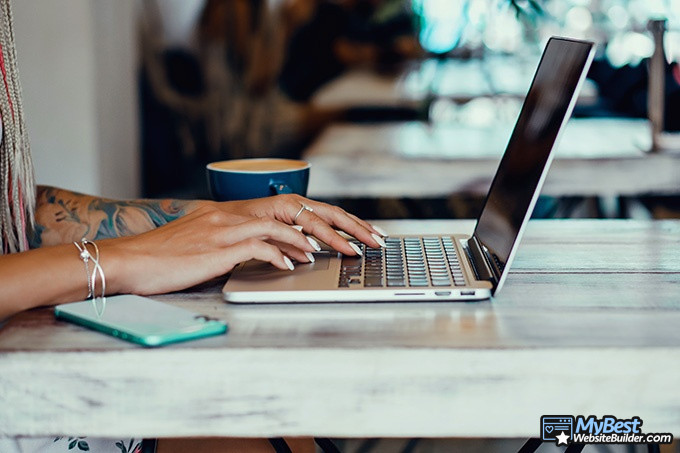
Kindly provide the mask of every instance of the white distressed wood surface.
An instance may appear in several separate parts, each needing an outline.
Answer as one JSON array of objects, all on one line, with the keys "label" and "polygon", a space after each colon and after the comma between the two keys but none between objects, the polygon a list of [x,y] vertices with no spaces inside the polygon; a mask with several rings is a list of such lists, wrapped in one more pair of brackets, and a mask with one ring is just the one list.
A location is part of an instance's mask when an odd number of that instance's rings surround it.
[{"label": "white distressed wood surface", "polygon": [[[680,221],[533,221],[530,225],[505,288],[495,300],[478,303],[356,304],[264,306],[229,306],[220,300],[221,279],[183,293],[161,296],[157,298],[229,321],[231,330],[227,335],[153,350],[145,349],[56,320],[49,308],[19,314],[0,329],[0,435],[52,435],[78,432],[92,436],[270,436],[274,435],[536,437],[541,414],[641,416],[647,432],[680,432],[680,255]],[[392,233],[470,231],[470,221],[380,222]]]},{"label": "white distressed wood surface", "polygon": [[[310,176],[309,195],[317,198],[446,197],[455,193],[485,195],[491,182],[512,130],[513,124],[498,124],[491,127],[474,127],[459,125],[428,125],[416,122],[371,125],[341,124],[329,126],[305,152],[304,157],[314,166]],[[658,194],[678,194],[680,190],[680,152],[669,151],[651,155],[642,151],[649,148],[649,127],[645,120],[605,119],[571,119],[566,128],[541,194],[560,196],[604,196]]]}]

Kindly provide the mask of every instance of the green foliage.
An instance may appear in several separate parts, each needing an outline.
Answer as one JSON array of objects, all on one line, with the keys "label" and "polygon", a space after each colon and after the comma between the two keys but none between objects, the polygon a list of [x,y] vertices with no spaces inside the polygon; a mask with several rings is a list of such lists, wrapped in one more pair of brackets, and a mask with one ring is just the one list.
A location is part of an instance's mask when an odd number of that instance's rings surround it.
[{"label": "green foliage", "polygon": [[541,4],[538,0],[507,0],[511,8],[515,10],[515,14],[518,19],[527,19],[531,21],[535,21],[538,17],[544,15],[544,10]]}]

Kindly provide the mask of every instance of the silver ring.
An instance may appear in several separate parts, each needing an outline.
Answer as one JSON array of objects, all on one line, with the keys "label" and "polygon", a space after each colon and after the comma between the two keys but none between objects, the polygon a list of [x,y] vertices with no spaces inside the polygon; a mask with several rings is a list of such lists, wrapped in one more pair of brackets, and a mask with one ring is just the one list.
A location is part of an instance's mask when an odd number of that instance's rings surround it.
[{"label": "silver ring", "polygon": [[300,215],[305,211],[313,212],[313,209],[310,207],[306,205],[301,203],[301,207],[294,217],[293,223],[296,223],[297,220]]}]

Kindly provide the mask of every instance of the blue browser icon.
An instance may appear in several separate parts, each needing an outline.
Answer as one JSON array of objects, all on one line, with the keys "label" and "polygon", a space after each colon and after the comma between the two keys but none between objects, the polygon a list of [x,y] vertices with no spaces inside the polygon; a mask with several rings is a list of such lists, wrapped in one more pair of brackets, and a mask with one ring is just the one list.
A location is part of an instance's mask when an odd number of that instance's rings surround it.
[{"label": "blue browser icon", "polygon": [[541,439],[544,441],[556,441],[558,436],[568,436],[571,440],[572,436],[574,423],[574,416],[566,416],[541,416]]}]

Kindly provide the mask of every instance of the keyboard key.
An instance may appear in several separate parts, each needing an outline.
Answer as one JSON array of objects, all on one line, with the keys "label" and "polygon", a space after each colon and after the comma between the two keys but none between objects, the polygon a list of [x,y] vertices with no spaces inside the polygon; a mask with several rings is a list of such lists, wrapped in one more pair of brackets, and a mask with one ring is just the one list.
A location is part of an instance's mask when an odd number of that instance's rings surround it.
[{"label": "keyboard key", "polygon": [[430,276],[433,278],[449,278],[450,274],[446,271],[445,270],[443,271],[432,271],[430,272]]},{"label": "keyboard key", "polygon": [[433,280],[432,283],[433,286],[452,286],[452,282],[449,280],[443,281],[445,280]]},{"label": "keyboard key", "polygon": [[390,287],[405,287],[406,285],[405,280],[389,280],[388,278],[387,282],[387,286]]},{"label": "keyboard key", "polygon": [[368,277],[368,276],[364,278],[364,286],[367,287],[379,287],[383,286],[383,281],[382,277]]},{"label": "keyboard key", "polygon": [[420,287],[429,286],[428,282],[425,280],[417,280],[413,281],[409,281],[409,285],[413,287]]}]

